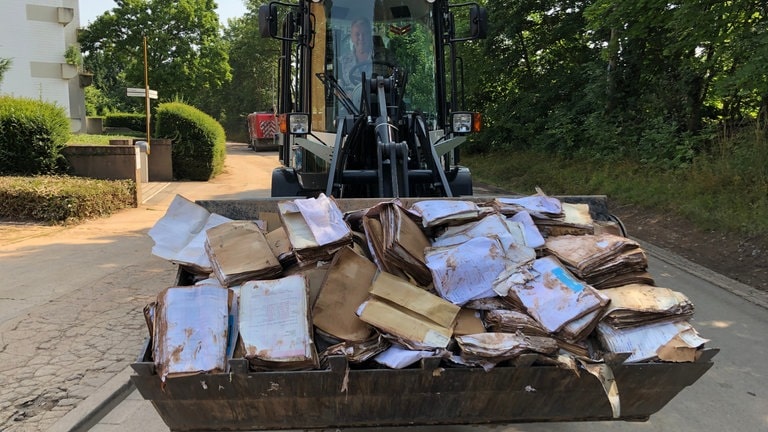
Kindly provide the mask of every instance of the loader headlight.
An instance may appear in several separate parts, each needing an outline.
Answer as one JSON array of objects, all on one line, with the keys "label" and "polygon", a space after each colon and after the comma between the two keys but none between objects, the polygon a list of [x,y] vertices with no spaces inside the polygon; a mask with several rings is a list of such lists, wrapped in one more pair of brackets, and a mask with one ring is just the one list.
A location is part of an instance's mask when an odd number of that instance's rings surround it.
[{"label": "loader headlight", "polygon": [[307,135],[310,131],[309,115],[305,113],[289,113],[280,115],[280,128],[282,133],[286,133],[294,135]]},{"label": "loader headlight", "polygon": [[455,112],[451,114],[451,132],[458,134],[467,134],[473,132],[479,132],[481,128],[481,120],[480,113],[472,112]]}]

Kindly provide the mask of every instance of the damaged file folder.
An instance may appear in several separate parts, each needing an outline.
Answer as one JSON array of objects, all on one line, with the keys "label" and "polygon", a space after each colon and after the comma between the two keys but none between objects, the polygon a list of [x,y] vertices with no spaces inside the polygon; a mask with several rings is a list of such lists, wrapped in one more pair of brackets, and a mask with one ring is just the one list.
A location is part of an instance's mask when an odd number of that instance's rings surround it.
[{"label": "damaged file folder", "polygon": [[239,327],[241,350],[254,369],[293,370],[312,369],[318,367],[318,359],[312,337],[309,307],[309,290],[306,278],[302,275],[291,275],[279,279],[269,280],[250,281],[243,284],[240,292]]},{"label": "damaged file folder", "polygon": [[334,200],[321,193],[317,198],[299,199],[279,202],[278,206],[282,223],[297,259],[301,263],[305,265],[316,261],[332,259],[333,253],[343,247],[352,243],[352,237],[351,232]]},{"label": "damaged file folder", "polygon": [[388,273],[379,272],[370,287],[370,296],[360,307],[358,313],[360,319],[377,328],[386,336],[411,349],[421,350],[447,347],[453,335],[453,330],[460,308],[453,304],[409,282]]}]

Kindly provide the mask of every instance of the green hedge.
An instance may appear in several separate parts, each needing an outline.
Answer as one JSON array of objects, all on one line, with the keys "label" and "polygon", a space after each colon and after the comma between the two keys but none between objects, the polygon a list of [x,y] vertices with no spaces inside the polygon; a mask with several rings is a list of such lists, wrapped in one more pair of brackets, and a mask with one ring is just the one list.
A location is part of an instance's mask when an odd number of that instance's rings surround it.
[{"label": "green hedge", "polygon": [[66,168],[66,161],[60,152],[65,147],[70,135],[70,123],[64,109],[54,104],[31,99],[0,96],[0,175],[29,175],[63,173]]},{"label": "green hedge", "polygon": [[226,141],[224,129],[216,120],[194,107],[179,102],[163,103],[158,106],[156,116],[156,135],[161,138],[169,138],[173,140],[172,153],[173,172],[176,179],[183,179],[201,181],[207,181],[223,171],[226,152]]},{"label": "green hedge", "polygon": [[138,113],[110,113],[105,116],[104,123],[104,127],[119,128],[125,128],[140,132],[146,132],[146,115]]},{"label": "green hedge", "polygon": [[18,177],[6,176],[0,178],[0,217],[18,221],[30,220],[55,223],[70,222],[109,215],[121,209],[135,206],[135,193],[136,183],[131,180],[102,180],[65,176],[48,176]]}]

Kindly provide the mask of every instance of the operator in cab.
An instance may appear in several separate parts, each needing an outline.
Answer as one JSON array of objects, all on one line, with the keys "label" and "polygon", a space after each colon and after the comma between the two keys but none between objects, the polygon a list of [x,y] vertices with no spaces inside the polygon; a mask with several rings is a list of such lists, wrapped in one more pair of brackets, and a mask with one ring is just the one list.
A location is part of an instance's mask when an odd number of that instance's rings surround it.
[{"label": "operator in cab", "polygon": [[370,77],[373,55],[372,25],[366,18],[357,18],[351,22],[349,38],[352,44],[352,52],[342,58],[340,82],[345,90],[350,93],[360,81],[361,74],[365,72],[367,77]]}]

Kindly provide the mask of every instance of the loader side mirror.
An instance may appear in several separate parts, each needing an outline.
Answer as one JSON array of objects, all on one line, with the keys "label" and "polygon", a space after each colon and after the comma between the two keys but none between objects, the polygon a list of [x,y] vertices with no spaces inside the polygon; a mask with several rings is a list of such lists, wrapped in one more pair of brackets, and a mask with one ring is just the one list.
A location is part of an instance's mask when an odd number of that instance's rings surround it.
[{"label": "loader side mirror", "polygon": [[488,27],[488,20],[487,9],[478,5],[473,5],[470,9],[470,31],[472,38],[479,39],[484,39],[487,37]]},{"label": "loader side mirror", "polygon": [[275,4],[270,3],[259,6],[259,29],[261,37],[265,38],[270,37],[277,37],[277,25],[278,21],[277,8]]}]

